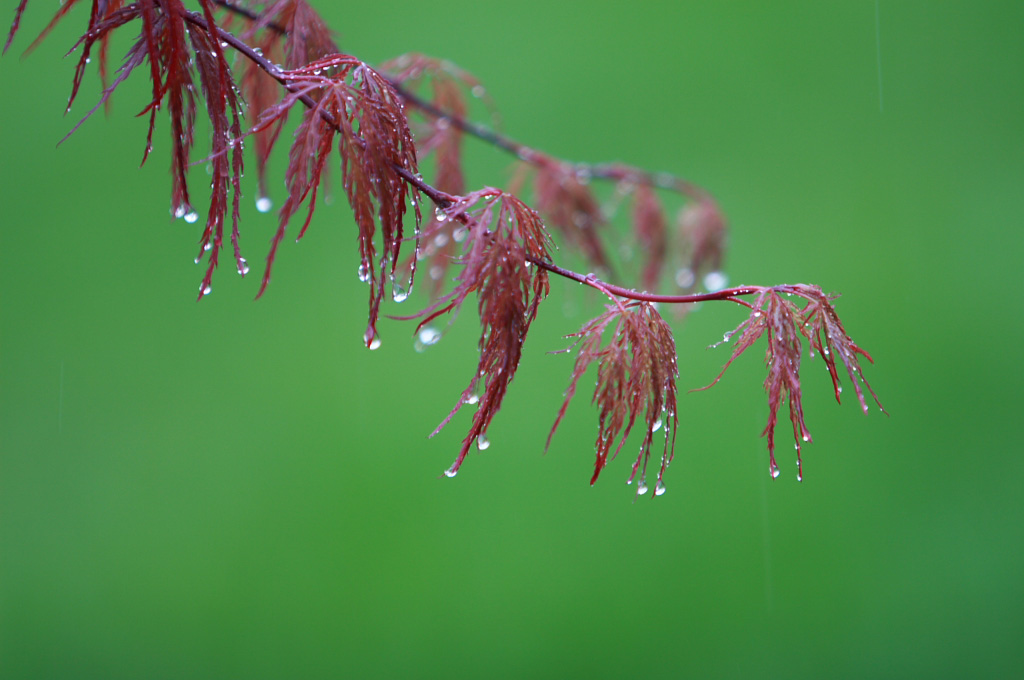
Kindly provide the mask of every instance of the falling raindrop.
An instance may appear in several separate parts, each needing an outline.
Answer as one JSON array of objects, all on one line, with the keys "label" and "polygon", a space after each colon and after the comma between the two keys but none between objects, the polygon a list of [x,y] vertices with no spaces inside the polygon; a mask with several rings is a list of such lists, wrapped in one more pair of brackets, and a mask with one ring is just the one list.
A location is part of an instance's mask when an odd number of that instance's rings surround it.
[{"label": "falling raindrop", "polygon": [[259,212],[263,213],[267,213],[272,209],[273,205],[273,200],[266,196],[260,196],[256,201],[256,207]]}]

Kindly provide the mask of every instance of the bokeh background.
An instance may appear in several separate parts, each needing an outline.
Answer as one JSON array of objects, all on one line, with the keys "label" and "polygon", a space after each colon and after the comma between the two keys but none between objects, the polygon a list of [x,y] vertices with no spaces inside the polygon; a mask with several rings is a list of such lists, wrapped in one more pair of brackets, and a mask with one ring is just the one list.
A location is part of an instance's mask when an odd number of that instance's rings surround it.
[{"label": "bokeh background", "polygon": [[[351,221],[343,200],[321,207],[303,243],[284,242],[269,295],[253,303],[258,281],[223,266],[207,299],[194,303],[201,272],[192,262],[199,226],[170,219],[166,125],[157,130],[155,155],[142,169],[144,82],[133,83],[59,149],[56,143],[99,94],[93,73],[72,115],[62,118],[74,62],[61,56],[85,23],[84,6],[32,56],[18,58],[54,7],[31,3],[15,46],[0,63],[0,676],[13,678],[546,677],[1009,677],[1024,672],[1024,459],[1020,436],[1022,311],[1018,289],[1024,242],[1024,4],[1017,2],[484,3],[443,1],[427,3],[318,3],[345,49],[375,63],[409,50],[447,57],[486,82],[510,135],[566,159],[626,162],[685,175],[717,195],[733,226],[727,269],[733,283],[813,282],[844,295],[837,305],[849,331],[877,359],[868,374],[892,417],[833,402],[819,362],[808,367],[805,408],[816,441],[806,449],[804,483],[784,455],[780,479],[769,480],[762,428],[767,414],[759,349],[744,357],[714,391],[685,393],[713,379],[728,351],[704,349],[742,318],[733,305],[708,305],[678,324],[682,426],[664,497],[634,501],[625,454],[589,487],[596,413],[581,398],[546,456],[542,446],[569,376],[571,357],[547,354],[599,309],[600,300],[560,283],[543,309],[486,452],[473,453],[456,479],[438,478],[454,457],[469,415],[428,441],[474,369],[477,326],[470,309],[428,353],[415,353],[409,324],[384,321],[379,351],[360,347],[366,311]],[[252,264],[262,261],[275,221],[255,211],[249,184],[242,243]],[[507,182],[510,159],[469,142],[471,181],[475,186]],[[415,296],[387,313],[410,313],[423,301]]]}]

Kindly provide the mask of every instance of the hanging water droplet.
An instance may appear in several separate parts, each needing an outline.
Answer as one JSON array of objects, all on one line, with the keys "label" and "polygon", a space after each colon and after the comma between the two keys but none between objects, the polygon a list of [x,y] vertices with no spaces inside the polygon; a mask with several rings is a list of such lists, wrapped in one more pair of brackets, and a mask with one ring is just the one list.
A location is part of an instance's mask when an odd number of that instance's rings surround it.
[{"label": "hanging water droplet", "polygon": [[444,209],[437,207],[434,212],[435,218],[437,222],[443,222],[447,220],[448,216]]},{"label": "hanging water droplet", "polygon": [[490,447],[490,442],[485,435],[482,434],[478,436],[476,441],[478,450],[485,450]]},{"label": "hanging water droplet", "polygon": [[179,219],[185,216],[187,209],[184,205],[180,205],[173,209],[172,213],[175,218]]},{"label": "hanging water droplet", "polygon": [[655,496],[660,496],[666,492],[666,488],[660,479],[656,484],[655,491]]},{"label": "hanging water droplet", "polygon": [[710,292],[716,292],[725,288],[728,284],[728,279],[727,275],[719,271],[714,271],[707,274],[703,279],[704,287]]},{"label": "hanging water droplet", "polygon": [[656,432],[660,430],[663,424],[663,420],[660,418],[652,425],[651,430],[652,433]]},{"label": "hanging water droplet", "polygon": [[802,473],[803,472],[798,470],[797,476],[797,480],[798,482],[802,482],[803,478]]},{"label": "hanging water droplet", "polygon": [[772,478],[778,478],[780,474],[780,470],[774,460],[770,465],[770,473]]},{"label": "hanging water droplet", "polygon": [[239,263],[238,273],[243,276],[249,273],[249,267],[245,258],[240,258]]},{"label": "hanging water droplet", "polygon": [[375,350],[379,348],[381,344],[380,338],[372,330],[368,329],[364,334],[363,339],[364,344],[371,350]]},{"label": "hanging water droplet", "polygon": [[273,205],[273,200],[266,196],[260,196],[256,201],[256,207],[259,212],[263,213],[267,213],[272,209]]},{"label": "hanging water droplet", "polygon": [[201,261],[201,257],[197,257],[194,259],[194,263],[198,265]]},{"label": "hanging water droplet", "polygon": [[403,302],[408,298],[409,294],[406,289],[396,282],[394,282],[392,290],[392,295],[394,302],[399,303]]},{"label": "hanging water droplet", "polygon": [[479,401],[479,395],[474,393],[464,398],[464,402],[468,405],[476,405]]},{"label": "hanging water droplet", "polygon": [[365,283],[369,282],[371,278],[369,268],[365,263],[359,265],[358,272],[358,277],[361,282]]},{"label": "hanging water droplet", "polygon": [[802,440],[805,442],[809,442],[810,440],[810,436],[806,434],[805,433],[802,437]]},{"label": "hanging water droplet", "polygon": [[695,281],[695,276],[692,270],[686,266],[677,270],[675,277],[676,284],[681,288],[686,289],[691,287]]},{"label": "hanging water droplet", "polygon": [[450,468],[445,470],[444,473],[445,476],[450,478],[455,477],[457,473],[457,468],[456,470],[454,466]]},{"label": "hanging water droplet", "polygon": [[199,218],[198,214],[194,211],[189,211],[184,215],[184,219],[186,223],[192,224],[197,222]]},{"label": "hanging water droplet", "polygon": [[208,242],[204,244],[203,248],[204,252],[208,251],[212,249],[212,242]]},{"label": "hanging water droplet", "polygon": [[427,326],[421,329],[414,344],[415,350],[422,353],[428,347],[435,344],[441,339],[441,332],[431,326]]},{"label": "hanging water droplet", "polygon": [[648,487],[643,477],[639,481],[637,487],[637,495],[644,495],[648,491]]},{"label": "hanging water droplet", "polygon": [[208,295],[212,292],[212,290],[211,286],[207,285],[205,287],[201,287],[202,293],[203,296]]}]

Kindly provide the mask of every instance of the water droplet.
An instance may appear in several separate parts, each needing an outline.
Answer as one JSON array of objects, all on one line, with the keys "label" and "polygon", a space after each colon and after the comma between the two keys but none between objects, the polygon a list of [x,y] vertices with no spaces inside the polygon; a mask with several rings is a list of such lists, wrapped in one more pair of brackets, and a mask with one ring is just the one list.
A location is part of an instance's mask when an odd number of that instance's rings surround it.
[{"label": "water droplet", "polygon": [[192,224],[197,222],[199,218],[198,214],[194,211],[190,211],[184,214],[184,219],[186,223]]},{"label": "water droplet", "polygon": [[728,279],[727,275],[719,271],[714,271],[707,274],[703,279],[704,287],[710,292],[716,292],[725,288],[728,284]]},{"label": "water droplet", "polygon": [[802,436],[802,440],[805,442],[809,442],[810,440],[810,439],[809,435],[805,434]]},{"label": "water droplet", "polygon": [[663,422],[661,418],[660,418],[652,425],[651,430],[652,433],[656,432],[660,430],[663,424]]},{"label": "water droplet", "polygon": [[639,481],[637,487],[637,495],[644,495],[648,491],[648,487],[644,478],[642,477]]},{"label": "water droplet", "polygon": [[675,280],[678,287],[685,289],[689,288],[695,283],[695,276],[692,270],[686,266],[676,271]]},{"label": "water droplet", "polygon": [[486,92],[485,88],[481,85],[476,85],[471,88],[471,92],[474,97],[479,98],[483,97]]},{"label": "water droplet", "polygon": [[464,401],[467,405],[476,405],[479,401],[479,395],[474,393],[465,398]]},{"label": "water droplet", "polygon": [[456,470],[454,466],[450,468],[445,470],[444,473],[445,476],[450,478],[455,477],[457,473],[457,468]]},{"label": "water droplet", "polygon": [[272,209],[273,205],[273,200],[266,196],[260,196],[256,201],[256,207],[259,212],[263,213],[267,213]]},{"label": "water droplet", "polygon": [[802,471],[798,471],[797,476],[797,480],[798,482],[802,482],[803,478],[802,473]]},{"label": "water droplet", "polygon": [[447,244],[449,240],[449,236],[444,233],[440,233],[435,236],[433,243],[438,248],[442,248]]},{"label": "water droplet", "polygon": [[427,326],[421,329],[414,344],[416,352],[423,352],[428,347],[437,343],[441,337],[441,332],[431,326]]},{"label": "water droplet", "polygon": [[435,218],[437,222],[443,222],[447,220],[448,216],[446,212],[441,207],[437,207],[434,212]]},{"label": "water droplet", "polygon": [[201,287],[202,293],[203,296],[208,295],[212,292],[212,287],[208,285],[204,287]]},{"label": "water droplet", "polygon": [[204,244],[203,248],[204,252],[211,250],[212,246],[212,242],[208,242]]},{"label": "water droplet", "polygon": [[249,267],[245,258],[240,258],[239,263],[238,273],[243,276],[249,273]]},{"label": "water droplet", "polygon": [[655,495],[660,496],[664,494],[666,490],[666,488],[660,479],[656,484],[655,491]]},{"label": "water droplet", "polygon": [[361,282],[365,283],[369,282],[371,278],[369,268],[365,263],[359,265],[358,272],[358,277]]},{"label": "water droplet", "polygon": [[453,240],[460,243],[464,241],[468,235],[468,229],[461,226],[453,230],[452,236]]},{"label": "water droplet", "polygon": [[371,350],[375,350],[379,348],[381,344],[380,338],[372,330],[368,329],[364,334],[363,339],[364,344]]},{"label": "water droplet", "polygon": [[173,216],[177,219],[184,217],[187,211],[186,206],[182,205],[177,206],[172,212]]},{"label": "water droplet", "polygon": [[261,49],[257,47],[255,48],[253,48],[253,52],[258,56],[262,56],[263,54]]},{"label": "water droplet", "polygon": [[392,281],[392,298],[397,303],[401,303],[408,299],[409,295],[409,291],[399,283],[396,281]]},{"label": "water droplet", "polygon": [[780,474],[780,470],[774,461],[770,465],[770,473],[772,478],[778,478]]},{"label": "water droplet", "polygon": [[477,448],[482,451],[487,449],[490,445],[489,441],[485,435],[482,434],[477,437]]}]

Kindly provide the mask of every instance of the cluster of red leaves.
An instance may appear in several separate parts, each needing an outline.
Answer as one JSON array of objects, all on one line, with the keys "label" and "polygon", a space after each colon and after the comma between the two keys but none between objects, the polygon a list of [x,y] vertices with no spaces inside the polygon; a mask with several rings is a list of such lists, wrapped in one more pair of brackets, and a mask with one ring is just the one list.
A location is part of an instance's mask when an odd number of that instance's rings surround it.
[{"label": "cluster of red leaves", "polygon": [[[732,354],[719,375],[706,389],[717,383],[734,360],[767,333],[766,364],[769,372],[764,384],[769,400],[769,418],[763,433],[767,438],[770,457],[770,472],[773,477],[780,475],[775,456],[775,433],[778,411],[784,400],[788,402],[797,456],[798,478],[802,480],[802,444],[812,440],[804,418],[800,377],[800,365],[803,352],[801,336],[808,341],[812,358],[815,351],[824,359],[833,383],[835,397],[839,403],[842,390],[835,362],[838,356],[853,384],[861,407],[866,413],[869,408],[861,385],[868,390],[878,406],[882,407],[859,366],[858,354],[872,361],[870,355],[854,343],[845,331],[831,302],[836,297],[827,295],[817,286],[798,284],[759,289],[758,298],[750,306],[750,315],[735,329],[725,334],[725,343],[738,334]],[[791,299],[793,295],[805,301],[801,309]]]},{"label": "cluster of red leaves", "polygon": [[[223,229],[229,203],[228,192],[232,192],[232,240],[238,271],[245,272],[246,264],[240,253],[238,226],[242,153],[232,142],[241,136],[241,101],[237,94],[231,69],[226,59],[214,18],[214,3],[210,0],[200,0],[201,14],[188,11],[180,0],[143,0],[125,5],[122,0],[94,0],[89,19],[89,28],[72,49],[81,48],[68,105],[69,110],[77,95],[94,47],[100,45],[99,69],[103,80],[107,82],[107,51],[113,30],[135,21],[142,23],[139,36],[131,46],[112,83],[106,84],[99,103],[87,114],[86,119],[102,104],[107,103],[115,90],[137,68],[148,60],[152,97],[139,115],[149,114],[149,124],[143,162],[149,157],[158,114],[165,108],[171,123],[172,194],[171,209],[174,215],[193,221],[197,218],[189,196],[188,171],[191,161],[197,112],[194,76],[198,78],[211,126],[211,198],[205,228],[200,239],[200,258],[209,251],[209,263],[200,288],[199,298],[208,293],[223,243]],[[56,14],[33,47],[65,16],[77,0],[69,0]],[[5,49],[11,44],[27,1],[21,1]]]},{"label": "cluster of red leaves", "polygon": [[[452,116],[462,121],[468,114],[467,91],[479,96],[483,94],[482,85],[471,75],[447,62],[417,54],[406,54],[380,65],[380,71],[387,74],[393,84],[401,88],[400,95],[405,99],[415,96],[418,102],[425,102],[434,114],[442,112],[447,115],[427,115],[422,108],[412,109],[420,113],[412,127],[417,143],[417,149],[421,163],[432,157],[434,168],[432,186],[453,196],[460,196],[466,192],[466,183],[462,165],[463,130],[450,123]],[[428,216],[428,223],[423,232],[431,235],[405,267],[411,271],[416,267],[416,259],[425,260],[432,295],[436,297],[442,292],[449,268],[458,257],[459,237],[465,231],[458,220],[438,219],[445,216],[442,211]]]},{"label": "cluster of red leaves", "polygon": [[[240,37],[260,52],[265,59],[274,64],[282,64],[285,69],[298,69],[316,60],[339,52],[329,30],[317,12],[304,0],[279,0],[268,4],[261,13],[248,16],[249,22]],[[259,115],[275,106],[281,97],[283,85],[267,72],[259,61],[247,60],[243,63],[240,85],[250,110]],[[277,124],[260,130],[253,134],[259,181],[260,198],[268,200],[267,169],[270,156],[285,121],[281,116]]]},{"label": "cluster of red leaves", "polygon": [[[638,418],[643,414],[645,433],[628,482],[632,482],[639,469],[638,496],[647,492],[646,472],[655,434],[661,429],[664,443],[654,495],[664,493],[663,475],[673,456],[678,418],[676,399],[676,382],[678,372],[674,339],[670,328],[650,303],[636,302],[625,304],[617,300],[603,314],[588,322],[576,333],[567,337],[576,337],[577,356],[570,384],[565,393],[565,399],[548,436],[548,447],[576,391],[578,382],[592,363],[597,362],[598,374],[592,402],[599,408],[598,435],[596,441],[596,459],[591,485],[595,482],[610,458],[614,458],[623,447]],[[602,348],[602,340],[610,328],[611,338]]]},{"label": "cluster of red leaves", "polygon": [[[388,80],[361,61],[348,55],[329,55],[299,68],[278,72],[288,91],[278,103],[265,110],[253,129],[254,134],[279,124],[298,102],[306,107],[292,144],[286,176],[288,197],[279,213],[279,226],[272,242],[259,295],[265,292],[278,246],[293,215],[308,201],[306,218],[296,240],[304,235],[315,209],[317,192],[337,134],[343,185],[358,228],[360,257],[360,278],[370,285],[369,320],[364,340],[369,347],[377,337],[376,324],[387,281],[393,283],[395,298],[407,295],[402,283],[395,280],[395,272],[404,238],[403,219],[409,202],[413,205],[417,229],[420,222],[419,195],[396,170],[412,175],[418,174],[416,150],[401,101]],[[379,225],[380,253],[375,242]]]},{"label": "cluster of red leaves", "polygon": [[456,289],[416,316],[422,319],[417,330],[442,315],[457,311],[471,294],[475,293],[482,330],[478,346],[480,354],[477,370],[455,406],[433,433],[439,432],[465,404],[477,404],[469,432],[464,439],[457,459],[446,472],[449,477],[456,474],[474,442],[482,449],[487,448],[486,430],[499,409],[520,362],[523,344],[541,302],[549,292],[548,272],[536,264],[550,261],[549,236],[537,213],[510,194],[489,187],[457,199],[440,213],[441,223],[449,221],[465,225],[467,232]]}]

